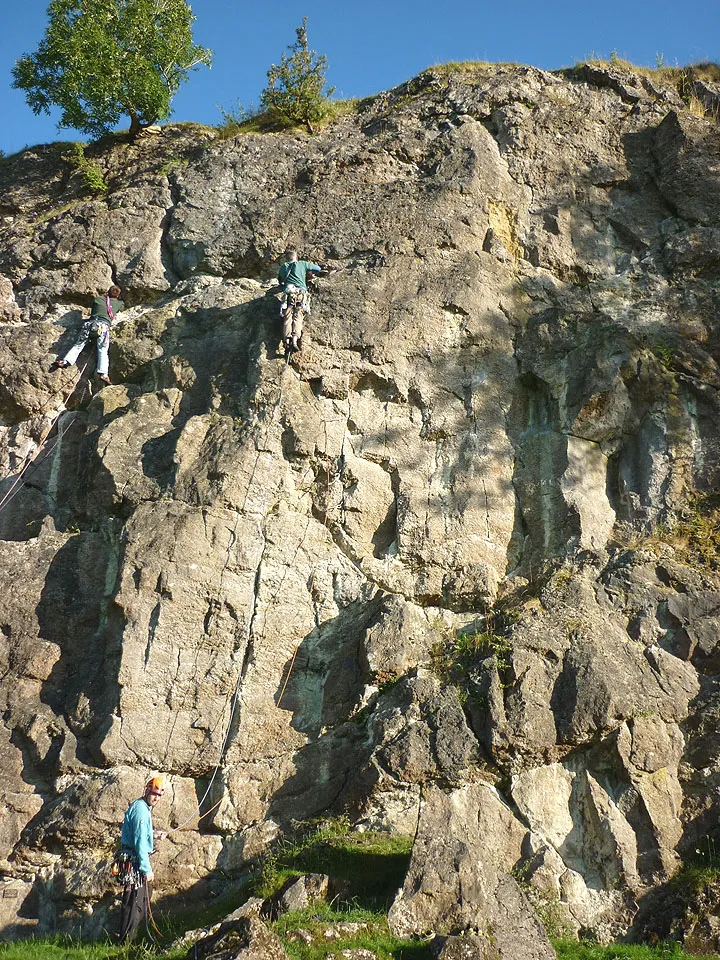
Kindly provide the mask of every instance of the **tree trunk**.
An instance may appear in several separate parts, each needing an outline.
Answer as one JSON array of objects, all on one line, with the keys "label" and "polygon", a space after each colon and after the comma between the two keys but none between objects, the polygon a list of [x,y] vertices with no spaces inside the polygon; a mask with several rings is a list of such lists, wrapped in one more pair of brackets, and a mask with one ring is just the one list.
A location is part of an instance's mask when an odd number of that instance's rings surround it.
[{"label": "tree trunk", "polygon": [[131,120],[129,132],[130,136],[134,138],[140,132],[141,126],[139,119],[137,115],[134,111],[129,111],[129,115]]}]

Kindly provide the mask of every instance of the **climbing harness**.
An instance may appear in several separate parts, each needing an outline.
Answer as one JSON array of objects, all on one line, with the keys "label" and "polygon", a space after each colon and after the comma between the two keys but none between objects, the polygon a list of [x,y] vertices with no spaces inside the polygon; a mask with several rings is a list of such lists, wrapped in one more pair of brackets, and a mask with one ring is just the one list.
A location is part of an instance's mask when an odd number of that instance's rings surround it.
[{"label": "climbing harness", "polygon": [[88,331],[89,337],[96,339],[103,346],[107,344],[109,340],[109,333],[110,329],[108,323],[99,318],[95,318],[89,321]]},{"label": "climbing harness", "polygon": [[302,338],[302,320],[303,314],[309,313],[309,293],[293,285],[289,285],[283,295],[281,303],[281,314],[286,330],[289,321],[291,327],[284,337],[284,345],[287,352],[301,349],[299,343]]},{"label": "climbing harness", "polygon": [[109,295],[106,295],[105,302],[108,320],[106,320],[100,316],[91,316],[89,322],[88,333],[92,337],[98,340],[101,345],[106,345],[109,341],[110,325],[115,323],[116,319],[111,303]]},{"label": "climbing harness", "polygon": [[111,874],[117,884],[124,886],[129,886],[136,888],[142,885],[143,877],[132,854],[126,851],[121,851],[111,865]]}]

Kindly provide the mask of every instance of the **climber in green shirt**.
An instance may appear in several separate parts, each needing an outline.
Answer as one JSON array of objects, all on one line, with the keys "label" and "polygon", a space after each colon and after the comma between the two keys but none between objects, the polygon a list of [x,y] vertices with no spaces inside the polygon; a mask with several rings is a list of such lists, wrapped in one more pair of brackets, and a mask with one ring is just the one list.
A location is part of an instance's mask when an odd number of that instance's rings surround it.
[{"label": "climber in green shirt", "polygon": [[[283,341],[287,350],[299,350],[301,342],[303,325],[303,315],[310,313],[309,298],[307,287],[307,273],[319,273],[323,270],[320,266],[309,261],[299,259],[297,251],[293,250],[287,250],[285,255],[286,259],[281,265],[278,272],[278,281],[283,290],[283,294],[280,306],[280,313],[283,320]],[[295,294],[302,295],[302,310],[291,310],[291,299]]]}]

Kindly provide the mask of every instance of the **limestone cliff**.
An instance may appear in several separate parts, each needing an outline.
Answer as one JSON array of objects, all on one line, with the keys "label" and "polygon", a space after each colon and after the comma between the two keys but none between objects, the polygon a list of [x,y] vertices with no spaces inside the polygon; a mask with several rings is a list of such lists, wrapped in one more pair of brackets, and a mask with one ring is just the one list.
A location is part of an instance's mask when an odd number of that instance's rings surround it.
[{"label": "limestone cliff", "polygon": [[[673,86],[615,67],[548,73],[524,66],[431,71],[366,103],[318,133],[219,136],[210,130],[178,125],[131,143],[118,139],[89,148],[110,189],[94,200],[63,158],[63,145],[33,148],[0,163],[0,464],[0,569],[1,769],[0,924],[6,935],[61,929],[100,931],[110,899],[104,872],[125,806],[154,767],[170,774],[170,796],[155,821],[177,830],[159,853],[159,891],[170,905],[219,889],[294,820],[345,809],[357,824],[418,835],[407,881],[390,914],[394,929],[407,934],[508,924],[503,904],[545,899],[569,929],[608,935],[637,930],[647,906],[720,813],[719,579],[713,548],[713,493],[720,478],[720,176],[717,123],[691,114]],[[99,391],[89,368],[50,372],[51,359],[69,346],[88,297],[117,281],[129,306],[112,338],[110,386]],[[289,242],[329,268],[315,295],[303,351],[285,364],[272,285],[278,257]]]}]

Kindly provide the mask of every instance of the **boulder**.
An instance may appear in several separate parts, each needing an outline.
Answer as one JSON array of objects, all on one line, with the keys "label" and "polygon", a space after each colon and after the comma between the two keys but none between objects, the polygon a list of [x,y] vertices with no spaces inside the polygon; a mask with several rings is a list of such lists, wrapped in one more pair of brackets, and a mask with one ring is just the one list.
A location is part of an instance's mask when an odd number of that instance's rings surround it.
[{"label": "boulder", "polygon": [[467,931],[476,933],[469,947],[463,945],[464,938],[451,937],[439,955],[460,956],[468,949],[478,958],[551,958],[553,950],[527,899],[510,873],[520,860],[526,830],[488,784],[476,783],[447,792],[432,786],[425,791],[410,865],[403,887],[390,908],[388,919],[391,929],[396,936],[404,937]]},{"label": "boulder", "polygon": [[223,921],[216,932],[194,943],[187,955],[187,960],[287,960],[288,956],[279,940],[258,917],[250,915]]},{"label": "boulder", "polygon": [[554,960],[556,954],[540,922],[532,910],[513,877],[505,877],[500,883],[496,891],[497,909],[500,920],[492,923],[487,928],[457,936],[437,937],[430,943],[433,956],[440,960]]},{"label": "boulder", "polygon": [[315,873],[289,878],[279,891],[264,902],[262,909],[262,915],[275,919],[280,915],[291,911],[302,910],[311,905],[314,901],[333,899],[342,895],[347,895],[349,885],[346,881]]}]

